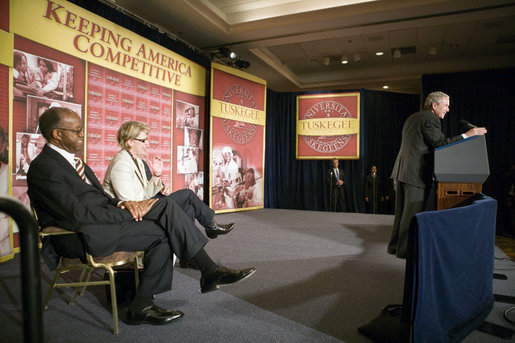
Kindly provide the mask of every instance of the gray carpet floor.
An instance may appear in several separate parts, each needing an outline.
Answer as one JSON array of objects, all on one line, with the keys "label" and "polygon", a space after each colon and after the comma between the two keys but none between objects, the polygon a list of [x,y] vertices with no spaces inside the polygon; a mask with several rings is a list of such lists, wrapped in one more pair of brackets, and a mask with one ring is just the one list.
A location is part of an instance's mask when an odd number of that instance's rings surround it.
[{"label": "gray carpet floor", "polygon": [[[126,307],[120,303],[120,335],[116,336],[111,333],[112,318],[103,287],[92,287],[72,307],[66,303],[72,292],[68,289],[59,290],[54,295],[44,316],[45,342],[328,342],[370,343],[371,341],[357,332],[357,328],[373,319],[385,305],[402,302],[404,262],[386,253],[386,244],[389,239],[393,216],[267,209],[217,215],[216,220],[221,223],[234,222],[238,225],[234,231],[209,242],[205,249],[216,262],[232,268],[253,266],[258,269],[252,277],[237,284],[224,287],[218,291],[202,295],[199,291],[199,272],[192,269],[175,268],[172,291],[156,296],[156,304],[185,312],[185,317],[176,323],[157,327],[147,325],[131,326],[123,323]],[[18,258],[0,265],[0,342],[23,342],[22,307],[20,289],[20,263]],[[495,272],[507,275],[507,280],[494,279],[494,293],[515,296],[515,265],[500,249],[496,249]],[[515,325],[505,320],[502,313],[514,304],[496,302],[487,320],[514,329]],[[507,341],[475,330],[465,339],[465,343],[490,343]],[[42,292],[46,292],[52,273],[42,264]]]}]

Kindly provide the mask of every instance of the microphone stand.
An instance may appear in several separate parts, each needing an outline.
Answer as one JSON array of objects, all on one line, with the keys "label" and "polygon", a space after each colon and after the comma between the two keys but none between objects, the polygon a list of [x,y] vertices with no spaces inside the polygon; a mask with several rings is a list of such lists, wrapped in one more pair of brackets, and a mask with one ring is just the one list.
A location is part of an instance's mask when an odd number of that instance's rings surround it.
[{"label": "microphone stand", "polygon": [[332,212],[333,193],[333,182],[332,178],[333,176],[333,171],[331,171],[330,174],[331,175],[330,178],[330,212]]}]

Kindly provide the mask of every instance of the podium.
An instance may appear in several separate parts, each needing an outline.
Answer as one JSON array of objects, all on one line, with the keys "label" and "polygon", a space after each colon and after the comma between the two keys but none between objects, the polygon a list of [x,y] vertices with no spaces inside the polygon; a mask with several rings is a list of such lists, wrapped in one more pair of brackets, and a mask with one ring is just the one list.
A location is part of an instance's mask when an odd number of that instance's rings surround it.
[{"label": "podium", "polygon": [[469,199],[469,198],[482,191],[482,184],[490,174],[486,144],[486,140],[484,135],[472,137],[440,147],[435,149],[434,157],[435,157],[434,175],[437,182],[437,210],[452,208]]}]

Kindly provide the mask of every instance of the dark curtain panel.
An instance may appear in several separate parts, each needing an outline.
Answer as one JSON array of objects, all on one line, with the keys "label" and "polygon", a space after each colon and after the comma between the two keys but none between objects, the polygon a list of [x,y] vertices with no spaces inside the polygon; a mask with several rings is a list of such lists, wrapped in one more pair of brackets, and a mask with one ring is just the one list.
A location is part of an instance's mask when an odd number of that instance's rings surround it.
[{"label": "dark curtain panel", "polygon": [[[266,156],[265,161],[265,207],[272,208],[311,210],[329,210],[329,187],[326,183],[326,173],[330,166],[330,161],[308,160],[296,160],[295,152],[296,108],[296,96],[314,93],[278,93],[268,90],[267,97]],[[361,123],[360,160],[341,160],[339,165],[344,168],[346,179],[346,197],[349,212],[364,212],[363,192],[364,180],[370,166],[376,165],[384,183],[388,180],[400,144],[402,127],[405,118],[419,109],[420,100],[418,95],[410,95],[376,91],[361,90]],[[317,92],[318,93],[335,93],[343,91]]]},{"label": "dark curtain panel", "polygon": [[515,148],[515,117],[513,113],[515,106],[515,68],[459,73],[424,75],[422,79],[423,83],[424,95],[436,90],[450,94],[450,111],[442,122],[444,131],[447,135],[453,135],[467,131],[459,125],[460,119],[464,119],[477,126],[485,126],[488,131],[486,136],[487,148],[489,157],[490,175],[483,185],[483,193],[498,200],[498,218],[497,233],[514,231],[512,227],[508,227],[508,217],[505,200],[508,192],[506,176],[515,160],[514,154]]}]

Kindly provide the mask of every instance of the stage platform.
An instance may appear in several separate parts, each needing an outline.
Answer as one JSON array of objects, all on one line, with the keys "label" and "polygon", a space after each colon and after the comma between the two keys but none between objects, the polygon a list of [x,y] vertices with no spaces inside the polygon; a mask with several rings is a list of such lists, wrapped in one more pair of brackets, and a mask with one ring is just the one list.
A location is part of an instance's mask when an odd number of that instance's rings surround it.
[{"label": "stage platform", "polygon": [[[158,327],[143,325],[133,327],[120,322],[120,334],[117,338],[111,332],[112,318],[103,287],[91,287],[74,307],[66,304],[72,293],[69,289],[57,291],[50,301],[49,308],[44,314],[45,342],[312,342],[333,342],[366,343],[372,342],[357,332],[357,328],[373,319],[385,305],[402,302],[405,261],[386,254],[386,245],[390,236],[394,216],[270,209],[216,215],[215,219],[221,223],[234,222],[238,225],[231,233],[210,241],[205,248],[213,259],[223,265],[235,268],[255,266],[258,271],[250,278],[216,292],[200,295],[199,274],[197,270],[176,268],[172,291],[156,296],[156,304],[185,312],[185,317],[176,323]],[[0,342],[21,342],[23,335],[20,284],[20,263],[18,258],[0,265]],[[494,293],[515,296],[515,263],[496,247],[495,273],[506,275],[508,280],[494,279]],[[514,329],[514,325],[503,319],[503,312],[514,304],[496,302],[487,320]],[[465,343],[490,343],[506,341],[475,330],[465,339]],[[45,293],[52,274],[42,265],[42,286]],[[124,319],[125,307],[120,305],[120,316]]]}]

